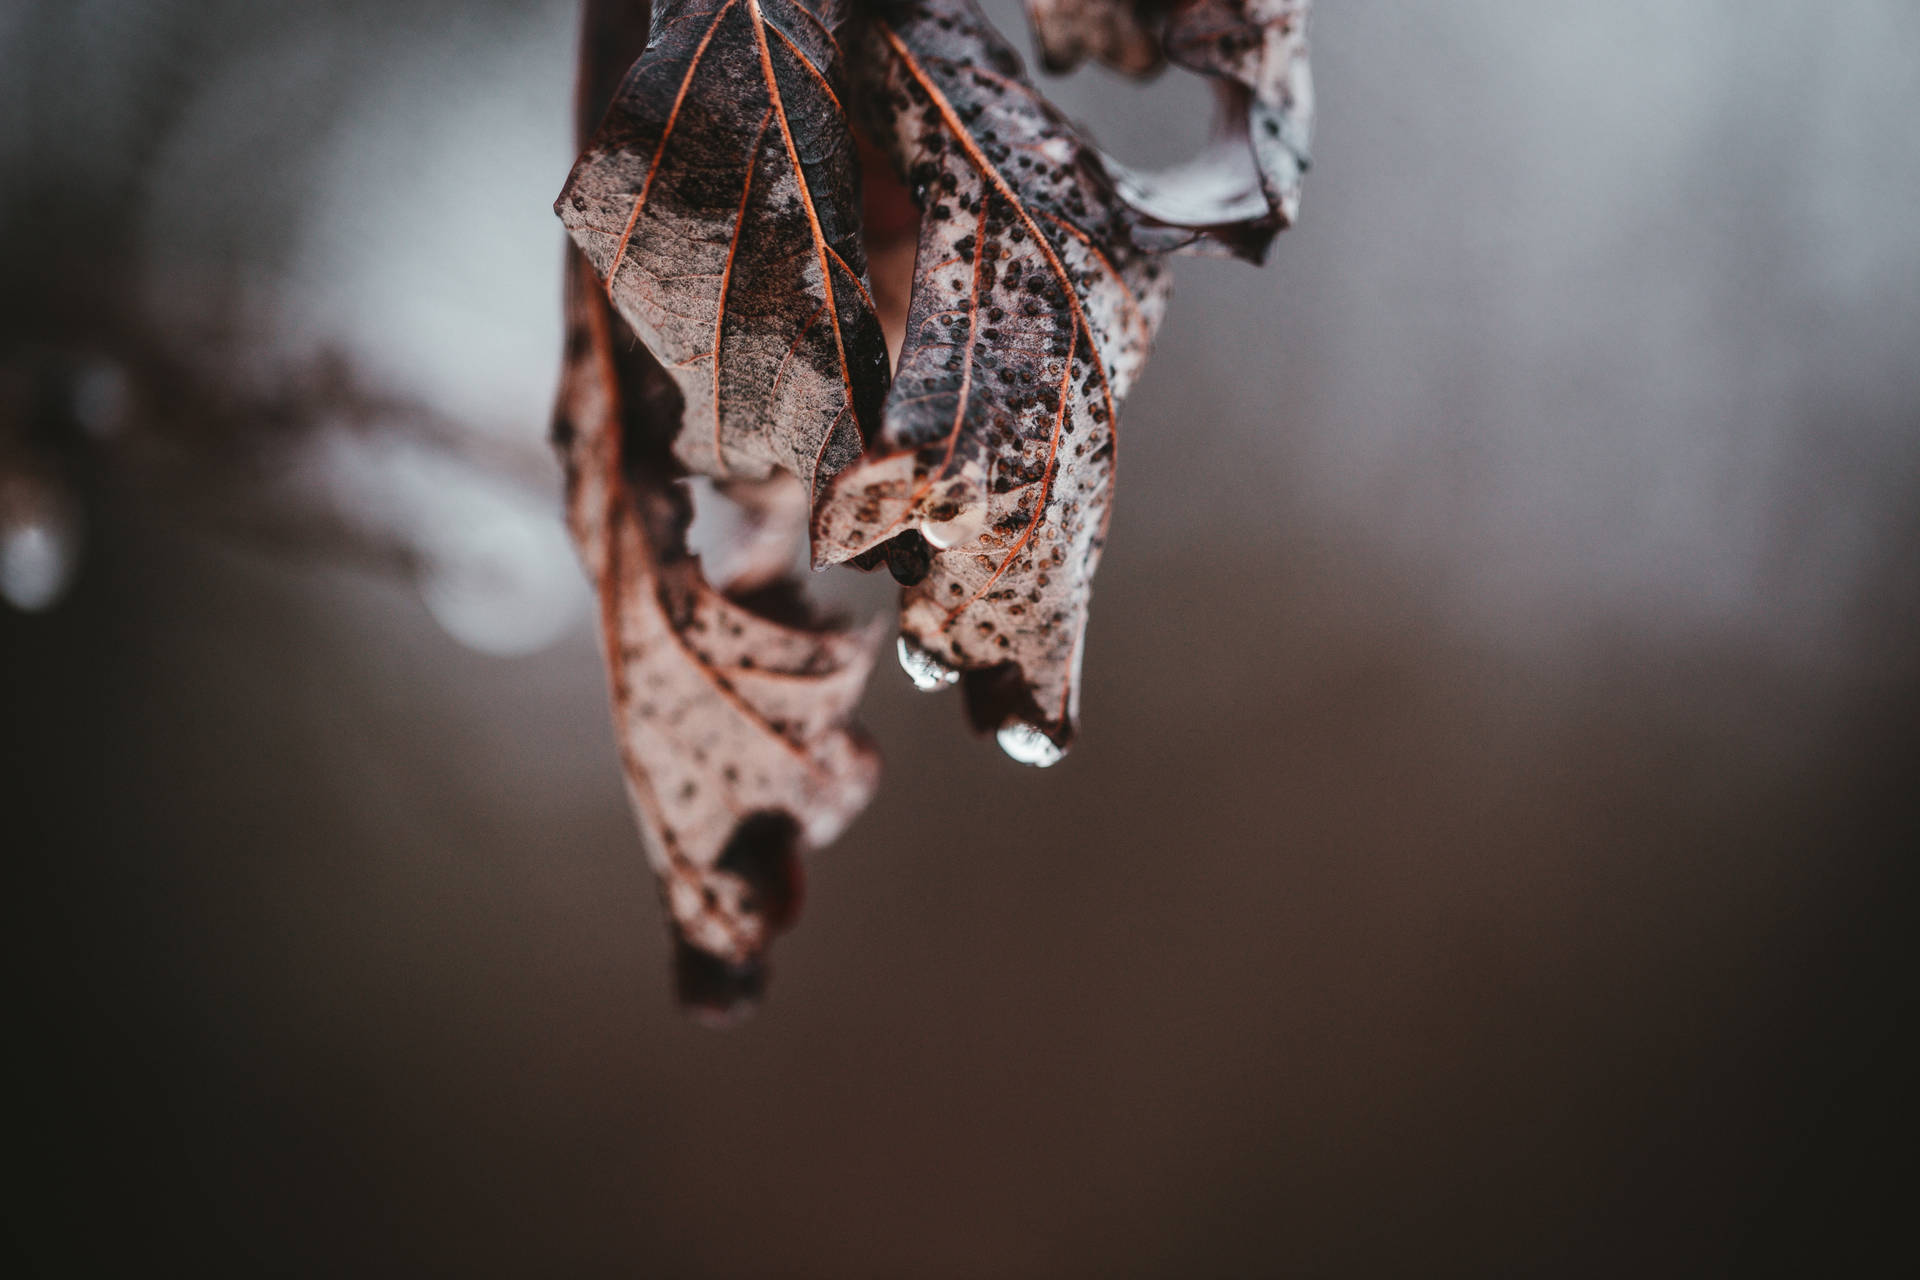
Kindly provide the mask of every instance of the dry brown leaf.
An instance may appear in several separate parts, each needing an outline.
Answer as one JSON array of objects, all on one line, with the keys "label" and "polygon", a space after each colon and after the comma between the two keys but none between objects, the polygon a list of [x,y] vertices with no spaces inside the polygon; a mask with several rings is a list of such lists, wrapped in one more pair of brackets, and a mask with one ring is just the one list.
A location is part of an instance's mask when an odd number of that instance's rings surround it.
[{"label": "dry brown leaf", "polygon": [[904,348],[876,446],[836,479],[814,516],[815,555],[822,564],[849,559],[885,543],[896,575],[910,580],[902,613],[902,656],[919,682],[934,686],[965,676],[970,711],[1017,759],[1050,764],[1073,736],[1091,580],[1104,538],[1112,486],[1117,406],[1143,363],[1169,291],[1165,269],[1126,242],[1126,213],[1090,149],[1025,80],[1017,56],[965,0],[875,4],[858,59],[871,130],[907,182],[922,216]]},{"label": "dry brown leaf", "polygon": [[756,479],[780,469],[799,477],[809,493],[857,455],[875,425],[888,378],[886,350],[867,285],[858,218],[859,163],[845,108],[845,67],[837,37],[846,21],[848,0],[667,0],[655,15],[651,40],[621,84],[602,123],[574,168],[555,209],[604,282],[612,303],[677,382],[688,408],[675,455],[696,474]]},{"label": "dry brown leaf", "polygon": [[[684,1002],[709,1014],[730,1014],[756,997],[765,983],[767,943],[796,916],[802,887],[801,851],[829,842],[868,803],[877,780],[878,758],[848,721],[870,668],[881,633],[823,626],[774,575],[782,528],[805,531],[785,510],[794,482],[729,482],[732,496],[774,532],[753,528],[734,546],[726,593],[709,582],[685,544],[691,506],[672,447],[682,433],[686,405],[675,381],[614,315],[590,263],[571,250],[567,278],[568,338],[553,432],[567,475],[567,522],[596,590],[619,747],[630,796],[676,937],[676,974]],[[580,79],[580,127],[584,136],[647,31],[647,6],[624,0],[593,0],[586,12]]]},{"label": "dry brown leaf", "polygon": [[630,794],[677,938],[682,995],[697,1007],[724,1008],[759,993],[767,944],[798,907],[801,850],[830,842],[867,803],[877,781],[878,757],[849,723],[882,633],[874,627],[852,632],[821,626],[778,594],[765,601],[731,600],[707,583],[683,542],[690,509],[665,453],[681,408],[672,383],[643,349],[621,350],[614,317],[578,258],[569,301],[570,334],[555,433],[567,463],[569,526],[596,587],[618,739]]},{"label": "dry brown leaf", "polygon": [[[1297,0],[1032,1],[1035,20],[1064,63],[1091,53],[1139,71],[1166,55],[1216,77],[1240,102],[1239,169],[1253,173],[1251,195],[1181,189],[1207,215],[1182,222],[1155,204],[1156,190],[1110,163],[1031,88],[1016,56],[968,0],[874,0],[851,18],[848,0],[674,0],[653,17],[633,0],[589,0],[581,74],[581,132],[593,134],[557,206],[577,244],[568,275],[569,342],[554,433],[567,465],[569,525],[598,591],[619,744],[631,794],[675,932],[683,996],[698,1007],[728,1011],[760,989],[768,940],[791,919],[800,892],[800,850],[832,840],[872,796],[878,761],[849,721],[879,636],[820,623],[779,573],[809,507],[815,563],[885,564],[904,585],[901,659],[922,686],[963,683],[971,717],[1020,761],[1050,764],[1074,737],[1090,591],[1110,512],[1119,404],[1143,365],[1170,287],[1156,252],[1204,241],[1254,256],[1291,213],[1282,164],[1248,143],[1246,125],[1271,115],[1291,157],[1306,115]],[[738,522],[714,551],[715,581],[688,548],[688,475],[709,476]],[[866,247],[899,274],[883,281],[886,330],[867,278]],[[884,162],[862,190],[859,148]],[[890,392],[886,343],[899,348]]]}]

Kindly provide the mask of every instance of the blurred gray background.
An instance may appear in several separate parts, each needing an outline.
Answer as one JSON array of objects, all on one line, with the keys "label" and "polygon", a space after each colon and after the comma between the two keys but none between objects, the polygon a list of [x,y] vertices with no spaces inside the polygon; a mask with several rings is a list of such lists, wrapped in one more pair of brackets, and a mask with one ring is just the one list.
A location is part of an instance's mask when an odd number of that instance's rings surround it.
[{"label": "blurred gray background", "polygon": [[[1313,35],[1321,118],[1303,217],[1268,266],[1185,261],[1158,353],[1124,414],[1120,490],[1089,643],[1082,745],[1054,771],[1023,771],[965,732],[959,707],[880,670],[862,713],[889,759],[880,800],[812,869],[804,918],[779,947],[769,1006],[737,1033],[702,1031],[670,1006],[663,925],[620,787],[598,659],[540,466],[507,485],[396,463],[381,435],[266,459],[265,470],[368,557],[303,537],[236,535],[192,465],[154,486],[107,441],[35,443],[78,564],[63,600],[32,614],[0,605],[0,797],[15,998],[12,1245],[29,1272],[80,1275],[114,1264],[308,1274],[919,1276],[1850,1273],[1911,1243],[1912,895],[1920,657],[1920,7],[1905,0],[1456,0],[1448,5],[1320,0]],[[0,7],[0,337],[17,426],[77,367],[142,429],[137,348],[249,386],[331,359],[364,387],[537,464],[558,357],[561,232],[548,207],[569,166],[573,6],[481,0],[10,0]],[[1046,86],[1113,151],[1138,164],[1169,161],[1205,132],[1204,87],[1171,74],[1143,90],[1091,71]],[[476,569],[459,533],[520,529]]]}]

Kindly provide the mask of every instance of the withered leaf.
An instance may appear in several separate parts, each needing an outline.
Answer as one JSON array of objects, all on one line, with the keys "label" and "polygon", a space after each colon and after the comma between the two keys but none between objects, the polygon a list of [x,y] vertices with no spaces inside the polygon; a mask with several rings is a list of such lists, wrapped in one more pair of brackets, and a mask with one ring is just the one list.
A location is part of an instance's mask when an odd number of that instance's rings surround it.
[{"label": "withered leaf", "polygon": [[620,313],[671,374],[687,404],[674,452],[691,471],[716,477],[762,478],[777,468],[799,477],[809,494],[857,455],[876,424],[888,377],[885,346],[869,293],[858,223],[858,158],[846,110],[845,61],[839,44],[849,0],[667,0],[654,9],[650,42],[627,74],[595,136],[577,162],[555,207]]},{"label": "withered leaf", "polygon": [[[825,625],[780,575],[809,507],[815,563],[885,564],[905,586],[900,656],[920,684],[963,683],[971,716],[1017,759],[1050,764],[1074,737],[1090,590],[1111,507],[1118,406],[1144,363],[1169,292],[1159,252],[1208,245],[1255,257],[1293,214],[1310,105],[1304,70],[1305,0],[1028,0],[1050,67],[1095,55],[1138,74],[1169,58],[1218,80],[1236,121],[1199,166],[1151,181],[1108,161],[1032,89],[1016,56],[968,0],[820,0],[671,0],[652,13],[638,0],[588,0],[581,78],[582,134],[600,120],[557,205],[577,245],[568,270],[569,343],[554,431],[568,469],[568,524],[599,592],[616,725],[627,781],[675,932],[683,997],[700,1006],[728,1009],[763,983],[765,948],[798,903],[801,849],[831,840],[872,796],[878,761],[850,722],[879,634]],[[688,548],[688,475],[704,475],[737,504],[741,524],[707,576]],[[859,149],[883,158],[878,182],[862,189]],[[869,286],[867,249],[899,276]],[[898,359],[889,391],[887,343]]]},{"label": "withered leaf", "polygon": [[673,382],[644,349],[625,344],[588,264],[575,255],[568,290],[569,338],[554,432],[568,471],[568,524],[596,588],[618,738],[628,788],[674,930],[682,998],[696,1007],[726,1013],[760,993],[767,943],[798,909],[801,849],[828,843],[868,803],[877,780],[878,757],[847,721],[869,672],[880,633],[825,628],[775,593],[776,618],[710,586],[683,542],[690,511],[667,448],[678,431],[682,406]]},{"label": "withered leaf", "polygon": [[869,128],[905,180],[922,214],[906,336],[877,442],[859,462],[836,477],[813,521],[816,560],[826,563],[853,558],[880,544],[927,543],[934,551],[902,606],[903,658],[923,684],[965,678],[970,713],[1018,759],[1049,764],[1073,737],[1091,579],[1104,538],[1113,478],[1116,409],[1144,361],[1169,291],[1164,267],[1127,243],[1127,216],[1090,147],[1028,84],[1017,57],[968,0],[903,0],[873,5],[857,62]]},{"label": "withered leaf", "polygon": [[1048,69],[1068,70],[1089,55],[1134,75],[1154,69],[1162,51],[1168,61],[1216,79],[1218,106],[1213,140],[1198,156],[1170,170],[1149,176],[1106,158],[1124,198],[1140,213],[1135,242],[1155,251],[1185,248],[1226,251],[1259,262],[1276,234],[1296,221],[1312,131],[1313,95],[1306,43],[1310,0],[1027,0],[1030,17]]}]

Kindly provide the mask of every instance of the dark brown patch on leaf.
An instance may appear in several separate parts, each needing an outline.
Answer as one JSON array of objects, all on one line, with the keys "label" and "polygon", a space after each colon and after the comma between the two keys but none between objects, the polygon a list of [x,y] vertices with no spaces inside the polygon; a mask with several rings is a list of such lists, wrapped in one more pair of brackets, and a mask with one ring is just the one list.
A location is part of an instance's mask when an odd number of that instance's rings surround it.
[{"label": "dark brown patch on leaf", "polygon": [[770,810],[750,815],[741,821],[715,863],[718,870],[737,877],[747,888],[750,898],[742,900],[745,908],[759,912],[773,929],[784,929],[797,917],[804,892],[804,868],[800,856],[801,830],[790,814]]}]

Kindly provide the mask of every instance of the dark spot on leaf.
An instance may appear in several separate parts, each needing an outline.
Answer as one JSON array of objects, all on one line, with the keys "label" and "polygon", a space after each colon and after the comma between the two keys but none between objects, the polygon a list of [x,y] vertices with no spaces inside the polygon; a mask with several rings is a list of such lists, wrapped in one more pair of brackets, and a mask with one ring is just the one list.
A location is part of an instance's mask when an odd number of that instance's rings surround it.
[{"label": "dark spot on leaf", "polygon": [[770,929],[779,930],[788,927],[797,916],[803,892],[803,870],[799,854],[800,830],[792,815],[776,811],[760,811],[743,818],[715,863],[716,869],[735,875],[749,888]]}]

